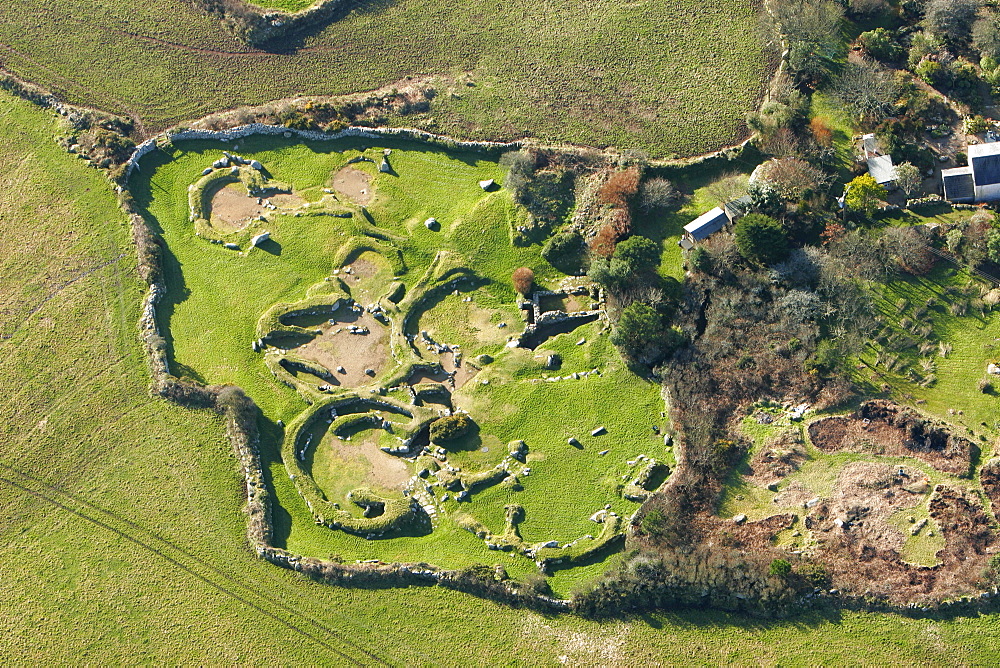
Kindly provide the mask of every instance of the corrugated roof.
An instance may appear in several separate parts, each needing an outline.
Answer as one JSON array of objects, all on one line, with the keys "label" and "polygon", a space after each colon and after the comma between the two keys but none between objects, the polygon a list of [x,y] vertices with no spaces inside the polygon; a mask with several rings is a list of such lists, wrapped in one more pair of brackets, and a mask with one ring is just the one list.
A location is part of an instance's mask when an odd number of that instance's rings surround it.
[{"label": "corrugated roof", "polygon": [[867,158],[867,164],[869,173],[875,180],[878,184],[885,184],[895,181],[897,177],[895,168],[889,155]]},{"label": "corrugated roof", "polygon": [[699,241],[722,229],[729,221],[728,217],[722,208],[716,207],[700,216],[690,223],[684,226],[684,231],[690,235],[695,241]]},{"label": "corrugated roof", "polygon": [[725,211],[731,220],[734,220],[743,216],[748,213],[752,204],[752,198],[748,195],[744,195],[741,197],[727,202],[724,206]]},{"label": "corrugated roof", "polygon": [[945,198],[950,201],[973,201],[975,198],[975,189],[972,174],[972,170],[968,167],[942,170],[942,176]]}]

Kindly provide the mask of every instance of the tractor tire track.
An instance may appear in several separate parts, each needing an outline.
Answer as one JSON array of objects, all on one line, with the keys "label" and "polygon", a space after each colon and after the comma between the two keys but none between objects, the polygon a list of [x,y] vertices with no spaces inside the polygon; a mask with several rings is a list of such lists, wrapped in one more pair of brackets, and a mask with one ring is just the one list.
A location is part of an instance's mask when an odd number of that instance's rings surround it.
[{"label": "tractor tire track", "polygon": [[28,321],[34,315],[49,301],[61,292],[78,281],[83,279],[100,270],[115,264],[126,256],[127,252],[123,252],[110,260],[86,270],[73,278],[66,281],[55,288],[24,316],[20,323],[16,325],[9,335],[0,334],[0,340],[12,338]]},{"label": "tractor tire track", "polygon": [[[354,665],[365,665],[365,661],[360,661],[331,645],[313,633],[286,619],[272,610],[265,609],[262,605],[272,606],[293,617],[308,623],[367,657],[377,664],[388,665],[392,664],[339,635],[336,631],[304,614],[261,595],[217,568],[133,522],[39,479],[4,464],[0,464],[1,468],[28,479],[52,493],[66,497],[95,510],[150,537],[153,541],[144,540],[131,533],[74,508],[47,494],[0,475],[0,482],[48,503],[117,535],[170,563],[212,587],[227,596],[280,623],[294,632],[310,640],[344,660]],[[203,572],[199,573],[195,568],[166,553],[150,542],[160,542],[206,570],[251,593],[263,603],[256,603],[247,596],[216,582]]]},{"label": "tractor tire track", "polygon": [[[0,50],[4,50],[46,72],[50,77],[63,82],[63,88],[70,93],[75,87],[77,95],[91,100],[93,108],[106,111],[110,108],[115,107],[124,111],[125,115],[132,120],[137,132],[141,139],[145,139],[149,136],[142,117],[132,108],[121,100],[87,87],[62,75],[45,65],[7,44],[0,42]],[[102,100],[113,104],[106,107],[101,104]],[[8,69],[3,61],[0,61],[0,67]],[[36,79],[33,83],[39,83]]]}]

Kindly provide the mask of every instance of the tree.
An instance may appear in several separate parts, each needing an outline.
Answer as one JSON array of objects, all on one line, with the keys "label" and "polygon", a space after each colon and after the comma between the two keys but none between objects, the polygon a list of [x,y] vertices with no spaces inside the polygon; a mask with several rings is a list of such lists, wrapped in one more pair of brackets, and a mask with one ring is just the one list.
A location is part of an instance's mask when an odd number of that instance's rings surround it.
[{"label": "tree", "polygon": [[979,52],[981,56],[992,58],[1000,58],[1000,15],[989,11],[983,11],[973,25],[972,40],[973,45]]},{"label": "tree", "polygon": [[761,214],[750,214],[740,219],[734,230],[735,243],[741,255],[748,260],[760,264],[769,265],[783,260],[788,254],[788,242],[785,231],[778,221],[768,216]]},{"label": "tree", "polygon": [[880,27],[872,31],[863,32],[858,38],[859,43],[867,54],[873,59],[885,62],[894,62],[902,59],[904,52],[893,33]]},{"label": "tree", "polygon": [[652,307],[641,302],[634,302],[623,310],[620,319],[612,331],[611,342],[622,349],[627,356],[636,358],[653,343],[664,334],[664,328],[662,318]]},{"label": "tree", "polygon": [[616,262],[620,263],[631,273],[635,273],[652,270],[659,264],[661,250],[659,245],[650,239],[639,235],[635,235],[626,239],[618,244],[612,258],[612,266]]},{"label": "tree", "polygon": [[526,296],[531,292],[534,281],[534,272],[529,268],[525,267],[521,267],[514,270],[512,276],[512,280],[515,290],[519,293]]},{"label": "tree", "polygon": [[908,162],[904,162],[896,166],[896,183],[905,194],[910,197],[922,189],[922,175],[919,168]]},{"label": "tree", "polygon": [[755,182],[748,187],[748,194],[751,199],[751,209],[756,212],[768,215],[779,215],[784,212],[785,206],[780,194],[768,183],[764,182]]},{"label": "tree", "polygon": [[796,201],[802,198],[807,193],[822,190],[829,184],[830,178],[822,170],[799,158],[791,157],[773,159],[760,165],[754,172],[755,179],[762,180],[768,184],[785,200]]},{"label": "tree", "polygon": [[646,213],[667,208],[680,200],[680,193],[668,180],[660,177],[656,177],[643,181],[639,189],[639,207]]},{"label": "tree", "polygon": [[924,23],[930,31],[953,43],[967,42],[981,4],[980,0],[927,0],[924,11]]},{"label": "tree", "polygon": [[747,180],[745,175],[734,171],[722,174],[721,176],[706,187],[707,193],[721,205],[739,198],[747,193]]},{"label": "tree", "polygon": [[1000,230],[996,229],[990,229],[986,234],[986,254],[988,259],[994,263],[1000,263]]},{"label": "tree", "polygon": [[876,123],[886,118],[899,98],[901,90],[900,85],[892,71],[871,60],[863,60],[859,62],[848,62],[842,73],[834,82],[833,93],[852,115],[864,123]]},{"label": "tree", "polygon": [[788,60],[790,68],[801,77],[815,81],[824,79],[842,56],[845,46],[840,36],[844,10],[840,5],[829,0],[767,0],[767,16],[775,21],[769,24],[789,43],[789,55]]},{"label": "tree", "polygon": [[915,227],[889,227],[884,234],[886,245],[900,269],[912,275],[923,275],[928,273],[934,266],[936,258],[927,241]]},{"label": "tree", "polygon": [[868,217],[873,215],[879,203],[884,200],[887,195],[887,191],[882,185],[878,184],[870,174],[864,174],[853,179],[845,189],[845,205],[847,209],[861,211]]}]

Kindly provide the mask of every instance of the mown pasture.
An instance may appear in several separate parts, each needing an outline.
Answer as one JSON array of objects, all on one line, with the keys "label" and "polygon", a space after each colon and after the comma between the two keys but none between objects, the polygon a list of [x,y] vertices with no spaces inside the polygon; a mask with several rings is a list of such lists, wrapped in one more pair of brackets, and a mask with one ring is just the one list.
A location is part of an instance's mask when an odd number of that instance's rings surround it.
[{"label": "mown pasture", "polygon": [[373,90],[415,76],[430,80],[437,92],[427,113],[385,117],[384,122],[469,138],[512,139],[531,136],[543,141],[644,150],[653,156],[694,155],[737,142],[745,136],[744,114],[755,108],[769,74],[752,5],[736,0],[705,4],[686,0],[581,3],[571,0],[543,3],[493,3],[482,0],[456,5],[430,0],[358,3],[338,21],[275,52],[253,51],[226,32],[216,18],[200,14],[184,0],[89,2],[82,0],[26,0],[0,6],[0,60],[8,70],[76,102],[136,117],[148,132],[219,110],[299,95],[337,95]]},{"label": "mown pasture", "polygon": [[[54,116],[0,95],[0,221],[3,312],[0,345],[0,461],[34,477],[22,477],[5,467],[0,474],[0,568],[0,592],[8,612],[0,616],[0,659],[5,663],[350,663],[338,650],[363,663],[496,664],[496,657],[508,657],[512,663],[604,665],[706,662],[781,665],[909,662],[916,665],[988,664],[1000,649],[996,617],[921,619],[849,612],[806,615],[785,621],[766,621],[702,611],[659,614],[598,624],[570,616],[546,617],[438,589],[346,590],[317,584],[260,561],[245,549],[235,464],[216,418],[147,397],[148,376],[135,331],[141,294],[125,222],[103,177],[54,145]],[[79,277],[124,252],[120,265]],[[287,627],[284,621],[311,635],[313,640]]]},{"label": "mown pasture", "polygon": [[[176,372],[209,383],[233,383],[245,388],[260,404],[268,423],[266,446],[275,454],[282,436],[276,422],[289,424],[308,407],[294,392],[278,381],[251,346],[261,315],[277,302],[295,303],[327,278],[345,278],[354,298],[366,304],[380,296],[392,277],[385,260],[395,258],[397,279],[413,290],[440,250],[450,252],[479,278],[468,287],[429,301],[414,311],[413,332],[428,330],[434,340],[460,345],[467,361],[485,353],[497,358],[455,391],[454,402],[480,424],[478,433],[449,446],[449,461],[471,472],[491,469],[506,455],[508,442],[521,439],[529,444],[522,492],[499,485],[478,492],[471,504],[440,497],[442,515],[431,534],[372,541],[316,525],[289,479],[292,469],[274,455],[270,469],[281,508],[278,538],[286,548],[313,556],[337,555],[346,560],[425,561],[454,569],[478,562],[503,564],[513,577],[535,572],[535,565],[520,555],[487,550],[483,542],[461,527],[461,517],[470,515],[498,535],[504,532],[504,505],[517,502],[527,509],[521,532],[528,544],[556,540],[563,544],[602,529],[587,518],[607,505],[623,517],[633,514],[639,503],[622,499],[623,480],[639,473],[639,454],[673,463],[661,437],[667,424],[659,386],[629,372],[598,322],[548,340],[535,350],[506,348],[507,339],[525,328],[509,279],[515,266],[534,267],[539,285],[554,284],[561,275],[540,258],[538,246],[522,248],[511,245],[511,234],[523,217],[506,190],[484,193],[477,182],[487,177],[502,180],[502,169],[482,156],[403,141],[390,141],[392,174],[380,174],[372,161],[342,166],[362,154],[381,159],[383,144],[361,139],[303,144],[290,139],[257,137],[238,141],[240,155],[261,161],[276,181],[293,185],[300,209],[253,224],[242,237],[267,229],[273,245],[239,254],[195,236],[188,214],[188,187],[226,146],[217,142],[181,142],[148,158],[132,181],[132,192],[162,232],[166,245],[167,295],[159,308]],[[390,446],[393,439],[369,429],[352,437],[358,449],[327,434],[311,451],[306,466],[320,466],[328,500],[344,503],[344,492],[363,483],[367,464],[358,458],[368,438]],[[365,209],[354,213],[370,223],[312,214],[331,202],[327,186],[346,170],[369,175]],[[583,579],[596,577],[610,563],[598,557],[581,569],[559,569],[553,581],[563,594]],[[359,228],[391,240],[397,252],[345,254]],[[339,262],[350,259],[355,267],[370,267],[371,275],[361,278],[341,273]],[[542,364],[552,352],[564,358],[560,371],[547,373]],[[434,216],[441,230],[428,230],[423,221]],[[602,425],[609,433],[593,438],[589,432]],[[364,237],[377,250],[391,245]],[[583,441],[579,449],[566,443],[571,436]],[[598,369],[601,375],[570,376]],[[348,206],[343,193],[336,208]]]}]

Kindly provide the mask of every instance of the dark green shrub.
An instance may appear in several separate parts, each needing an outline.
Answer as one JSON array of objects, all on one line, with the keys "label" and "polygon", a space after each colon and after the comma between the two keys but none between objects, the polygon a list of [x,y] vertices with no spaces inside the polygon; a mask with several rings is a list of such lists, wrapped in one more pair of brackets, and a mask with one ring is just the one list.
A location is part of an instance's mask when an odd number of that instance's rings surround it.
[{"label": "dark green shrub", "polygon": [[433,442],[439,443],[455,439],[464,435],[470,431],[474,424],[470,417],[464,414],[458,414],[450,416],[446,416],[438,419],[433,422],[430,427],[430,437]]},{"label": "dark green shrub", "polygon": [[703,246],[696,246],[691,252],[690,257],[690,261],[692,269],[704,273],[710,273],[712,268],[712,259],[710,254]]},{"label": "dark green shrub", "polygon": [[761,214],[749,214],[740,220],[735,227],[734,232],[736,245],[741,255],[749,261],[760,264],[769,265],[780,261],[786,258],[788,254],[788,243],[785,231],[778,221],[768,216]]},{"label": "dark green shrub", "polygon": [[894,34],[884,28],[879,27],[872,31],[864,32],[859,36],[858,41],[867,54],[873,58],[885,62],[895,62],[901,60],[905,53],[903,49],[898,43]]},{"label": "dark green shrub", "polygon": [[583,272],[586,256],[586,246],[583,238],[577,231],[565,231],[555,235],[546,243],[541,252],[543,258],[556,268],[566,274],[577,275]]},{"label": "dark green shrub", "polygon": [[650,344],[662,336],[664,332],[664,327],[661,315],[649,305],[639,302],[634,302],[624,309],[611,335],[611,342],[622,349],[628,357],[638,357]]},{"label": "dark green shrub", "polygon": [[822,564],[808,563],[800,566],[796,571],[799,576],[809,585],[816,588],[824,588],[830,585],[830,576],[826,568]]},{"label": "dark green shrub", "polygon": [[786,560],[778,558],[772,561],[769,568],[769,574],[777,576],[784,577],[790,574],[792,570],[791,564]]}]

